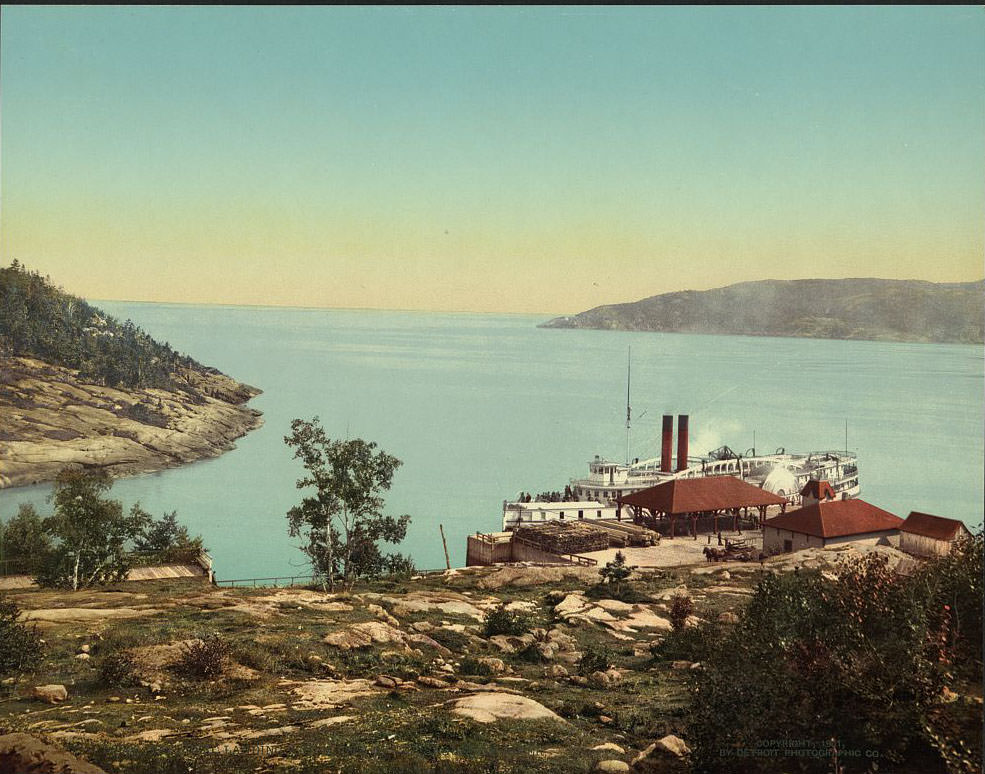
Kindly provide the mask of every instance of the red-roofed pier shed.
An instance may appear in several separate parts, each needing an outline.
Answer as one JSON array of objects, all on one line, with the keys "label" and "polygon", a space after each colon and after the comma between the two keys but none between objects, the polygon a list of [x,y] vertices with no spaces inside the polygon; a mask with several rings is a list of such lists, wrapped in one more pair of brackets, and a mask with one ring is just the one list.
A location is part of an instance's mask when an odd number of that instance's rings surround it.
[{"label": "red-roofed pier shed", "polygon": [[757,509],[760,523],[770,505],[777,505],[784,509],[787,502],[785,498],[731,476],[716,476],[690,479],[675,479],[625,496],[618,501],[619,508],[628,507],[635,523],[674,537],[677,518],[687,519],[689,528],[688,533],[697,538],[698,519],[711,518],[714,532],[718,532],[718,519],[723,516],[731,519],[733,531],[739,529],[739,519],[742,511],[747,515],[750,508]]}]

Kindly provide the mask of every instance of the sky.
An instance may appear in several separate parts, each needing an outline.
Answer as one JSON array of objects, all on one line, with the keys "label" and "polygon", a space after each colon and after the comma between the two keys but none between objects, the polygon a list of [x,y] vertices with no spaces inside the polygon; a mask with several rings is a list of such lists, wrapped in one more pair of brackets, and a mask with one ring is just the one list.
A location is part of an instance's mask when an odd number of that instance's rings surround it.
[{"label": "sky", "polygon": [[0,259],[37,269],[71,292],[91,299],[561,314],[683,289],[704,289],[746,280],[868,276],[968,282],[985,276],[985,9],[978,7],[399,7],[5,6],[0,13]]}]

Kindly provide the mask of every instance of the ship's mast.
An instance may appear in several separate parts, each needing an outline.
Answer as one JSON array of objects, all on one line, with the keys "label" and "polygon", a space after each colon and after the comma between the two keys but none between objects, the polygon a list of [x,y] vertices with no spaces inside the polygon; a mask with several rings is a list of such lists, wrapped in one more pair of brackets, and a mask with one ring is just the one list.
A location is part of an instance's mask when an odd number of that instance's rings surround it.
[{"label": "ship's mast", "polygon": [[627,387],[626,410],[626,430],[627,434],[626,441],[626,464],[629,465],[630,459],[630,438],[631,416],[630,395],[631,373],[631,345],[628,350],[627,369]]}]

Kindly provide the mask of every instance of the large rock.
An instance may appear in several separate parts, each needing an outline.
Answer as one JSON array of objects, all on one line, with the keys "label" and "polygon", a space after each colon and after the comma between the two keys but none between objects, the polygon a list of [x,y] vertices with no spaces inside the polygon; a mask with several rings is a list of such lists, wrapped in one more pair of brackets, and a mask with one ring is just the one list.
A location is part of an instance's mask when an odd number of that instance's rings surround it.
[{"label": "large rock", "polygon": [[68,691],[64,685],[56,684],[49,684],[34,687],[32,693],[33,697],[50,704],[55,704],[64,701],[68,698]]},{"label": "large rock", "polygon": [[665,754],[680,758],[690,755],[690,749],[684,741],[675,735],[667,735],[649,746],[634,758],[632,763],[634,766],[655,754]]},{"label": "large rock", "polygon": [[372,681],[365,679],[339,680],[322,680],[306,682],[296,686],[291,690],[297,698],[293,705],[295,709],[308,709],[339,706],[348,702],[355,698],[372,695],[380,692],[381,688]]},{"label": "large rock", "polygon": [[451,654],[450,650],[423,633],[406,633],[384,621],[372,621],[355,624],[341,630],[329,633],[323,638],[323,642],[344,650],[367,648],[374,644],[398,644],[409,650],[412,645],[423,645],[446,655]]},{"label": "large rock", "polygon": [[628,614],[633,611],[635,605],[613,599],[603,599],[595,601],[595,604],[608,612],[615,614]]},{"label": "large rock", "polygon": [[630,766],[623,761],[616,759],[600,760],[594,767],[593,771],[603,774],[620,774],[630,771]]},{"label": "large rock", "polygon": [[107,774],[104,770],[54,746],[43,742],[25,733],[12,733],[0,736],[0,774]]},{"label": "large rock", "polygon": [[621,754],[625,754],[625,749],[619,745],[611,742],[606,742],[590,748],[594,751],[612,751]]},{"label": "large rock", "polygon": [[726,624],[737,624],[740,620],[738,615],[736,613],[729,611],[725,611],[720,613],[717,620],[721,623]]},{"label": "large rock", "polygon": [[563,618],[576,613],[580,613],[585,611],[589,608],[589,604],[586,598],[579,594],[572,593],[568,595],[559,603],[554,608],[554,612],[558,617]]},{"label": "large rock", "polygon": [[629,764],[624,761],[617,760],[613,758],[608,759],[610,760],[597,762],[593,771],[597,771],[603,774],[622,774],[622,772],[629,771]]},{"label": "large rock", "polygon": [[500,720],[526,720],[549,719],[564,723],[563,719],[552,711],[535,701],[524,696],[504,693],[483,693],[456,700],[451,711],[456,714],[471,718],[482,723],[490,723]]},{"label": "large rock", "polygon": [[[217,372],[179,369],[178,378],[206,395],[200,401],[182,390],[167,391],[151,387],[126,391],[85,383],[76,371],[29,358],[0,357],[0,370],[5,371],[5,389],[0,392],[0,415],[4,415],[5,457],[0,476],[0,488],[30,484],[53,479],[64,468],[105,468],[116,476],[161,470],[191,461],[216,456],[232,448],[234,440],[262,424],[259,411],[240,405],[261,391],[240,384]],[[139,422],[123,409],[139,403],[152,406],[167,419],[166,427]]]}]

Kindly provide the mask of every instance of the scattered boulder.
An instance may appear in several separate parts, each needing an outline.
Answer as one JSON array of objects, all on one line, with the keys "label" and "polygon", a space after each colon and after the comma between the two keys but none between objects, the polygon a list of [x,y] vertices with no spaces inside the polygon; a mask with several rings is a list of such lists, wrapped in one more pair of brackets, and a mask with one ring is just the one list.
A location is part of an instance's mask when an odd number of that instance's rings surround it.
[{"label": "scattered boulder", "polygon": [[508,668],[504,661],[501,659],[493,657],[481,657],[477,659],[478,663],[485,666],[493,674],[501,674],[507,672]]},{"label": "scattered boulder", "polygon": [[678,737],[672,734],[664,737],[652,744],[636,756],[632,762],[633,767],[657,753],[671,755],[675,757],[680,758],[690,755],[690,749],[684,741]]},{"label": "scattered boulder", "polygon": [[564,723],[563,719],[555,713],[534,700],[521,695],[496,692],[489,692],[465,697],[454,702],[451,711],[455,714],[471,718],[479,723],[490,723],[500,720],[526,720],[549,719]]},{"label": "scattered boulder", "polygon": [[399,627],[399,621],[381,606],[376,604],[369,604],[366,609],[379,619],[394,627]]},{"label": "scattered boulder", "polygon": [[554,611],[557,616],[561,618],[565,618],[570,615],[582,612],[588,609],[589,605],[588,600],[580,594],[572,593],[566,596],[563,600],[554,607]]},{"label": "scattered boulder", "polygon": [[353,625],[348,628],[327,634],[323,639],[325,643],[345,650],[358,649],[370,646],[374,643],[402,643],[405,636],[403,632],[387,623],[372,621]]},{"label": "scattered boulder", "polygon": [[398,685],[398,681],[393,677],[386,675],[378,675],[375,680],[375,684],[380,687],[391,690],[396,688]]},{"label": "scattered boulder", "polygon": [[612,751],[623,755],[625,752],[624,748],[612,742],[607,742],[595,746],[591,748],[594,751]]},{"label": "scattered boulder", "polygon": [[725,611],[720,613],[717,619],[719,623],[728,624],[737,624],[740,620],[738,615],[736,613],[729,611]]},{"label": "scattered boulder", "polygon": [[43,742],[29,734],[21,733],[0,734],[0,772],[10,772],[18,774],[106,774],[104,770],[52,745]]},{"label": "scattered boulder", "polygon": [[544,676],[555,679],[562,679],[568,677],[569,673],[565,667],[559,664],[553,664],[544,668]]},{"label": "scattered boulder", "polygon": [[588,679],[591,685],[598,688],[606,688],[616,684],[621,680],[622,676],[621,672],[613,667],[605,671],[597,671],[590,674]]},{"label": "scattered boulder", "polygon": [[618,774],[630,771],[630,766],[623,761],[616,759],[601,760],[596,764],[593,770],[604,774]]},{"label": "scattered boulder", "polygon": [[555,627],[546,633],[546,637],[547,641],[554,645],[559,652],[574,652],[577,648],[578,642],[574,637]]},{"label": "scattered boulder", "polygon": [[32,693],[33,697],[49,704],[55,704],[64,701],[68,698],[68,691],[64,685],[56,684],[48,684],[50,685],[34,686]]},{"label": "scattered boulder", "polygon": [[442,689],[448,688],[449,684],[445,681],[435,677],[429,676],[420,676],[416,679],[418,683],[427,687]]}]

